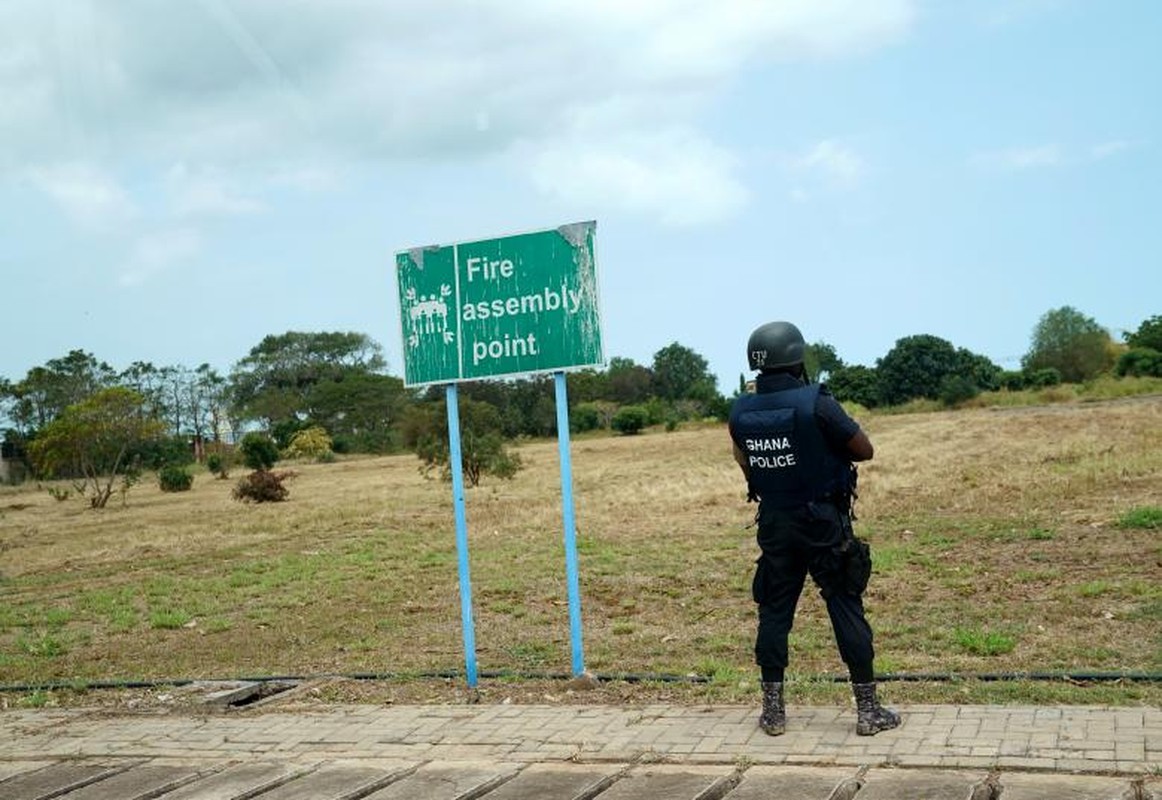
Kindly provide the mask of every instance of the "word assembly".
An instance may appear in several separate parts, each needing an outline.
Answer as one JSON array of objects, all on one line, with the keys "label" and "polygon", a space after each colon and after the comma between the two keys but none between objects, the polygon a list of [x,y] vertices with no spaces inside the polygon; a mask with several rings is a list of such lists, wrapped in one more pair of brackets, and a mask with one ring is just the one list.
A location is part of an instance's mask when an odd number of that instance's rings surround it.
[{"label": "word assembly", "polygon": [[[581,290],[571,289],[563,279],[558,287],[546,286],[540,291],[466,303],[461,308],[461,322],[476,322],[507,317],[513,318],[547,312],[562,311],[568,314],[576,314],[582,307],[583,299]],[[492,338],[472,340],[472,366],[479,365],[482,360],[540,355],[536,334],[513,331]],[[464,276],[469,284],[479,281],[507,282],[516,275],[514,262],[509,259],[493,260],[476,256],[466,259]]]}]

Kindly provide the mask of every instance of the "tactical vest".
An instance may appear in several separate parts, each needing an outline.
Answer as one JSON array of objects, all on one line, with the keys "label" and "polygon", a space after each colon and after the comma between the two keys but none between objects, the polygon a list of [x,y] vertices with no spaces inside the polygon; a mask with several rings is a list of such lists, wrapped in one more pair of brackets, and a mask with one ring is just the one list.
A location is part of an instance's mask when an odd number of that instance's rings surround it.
[{"label": "tactical vest", "polygon": [[850,462],[836,455],[829,449],[815,419],[814,411],[820,384],[809,384],[800,387],[768,393],[743,395],[736,399],[730,415],[729,428],[733,440],[746,455],[749,489],[761,498],[762,503],[780,507],[798,506],[823,497],[844,494],[850,491]]}]

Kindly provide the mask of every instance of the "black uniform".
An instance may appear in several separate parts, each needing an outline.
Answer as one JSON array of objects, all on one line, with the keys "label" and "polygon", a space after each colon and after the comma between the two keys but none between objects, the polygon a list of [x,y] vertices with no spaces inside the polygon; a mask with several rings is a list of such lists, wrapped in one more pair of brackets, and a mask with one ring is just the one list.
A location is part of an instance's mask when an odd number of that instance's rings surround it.
[{"label": "black uniform", "polygon": [[839,651],[854,684],[874,681],[872,631],[865,617],[860,591],[848,579],[841,547],[852,538],[849,501],[854,474],[845,445],[861,429],[823,386],[806,383],[784,372],[758,375],[755,394],[738,397],[731,411],[730,430],[733,441],[747,457],[748,490],[760,499],[757,540],[762,553],[757,563],[752,592],[760,613],[754,654],[765,681],[781,681],[788,662],[788,637],[807,573],[811,575],[825,600]]}]

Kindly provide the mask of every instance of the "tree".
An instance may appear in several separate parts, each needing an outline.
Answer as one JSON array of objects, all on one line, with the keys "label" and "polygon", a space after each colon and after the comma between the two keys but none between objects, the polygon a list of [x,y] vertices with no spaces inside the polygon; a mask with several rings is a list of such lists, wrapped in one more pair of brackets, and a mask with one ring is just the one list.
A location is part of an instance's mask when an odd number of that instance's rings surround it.
[{"label": "tree", "polygon": [[940,395],[941,387],[945,378],[957,373],[962,361],[951,343],[941,338],[926,334],[900,338],[888,353],[877,361],[876,369],[878,401],[885,405],[896,405],[918,398],[937,399]]},{"label": "tree", "polygon": [[1126,342],[1132,348],[1147,348],[1162,353],[1162,315],[1155,315],[1142,322],[1136,331],[1126,336]]},{"label": "tree", "polygon": [[1085,381],[1109,370],[1115,358],[1109,333],[1095,321],[1072,307],[1066,306],[1045,313],[1034,328],[1030,348],[1021,361],[1024,371],[1031,372],[1044,368],[1054,368],[1059,372],[1063,381],[1073,383]]},{"label": "tree", "polygon": [[974,353],[965,348],[958,348],[956,354],[958,361],[956,378],[961,378],[977,391],[969,396],[973,396],[981,390],[988,391],[997,391],[1001,386],[1001,378],[1004,370],[998,365],[986,356]]},{"label": "tree", "polygon": [[[485,473],[504,479],[512,478],[522,467],[521,456],[508,450],[501,432],[501,414],[491,403],[460,397],[458,406],[461,436],[460,442],[462,474],[470,486],[476,486]],[[450,480],[451,474],[446,405],[444,400],[430,404],[430,409],[410,415],[409,424],[418,426],[411,435],[415,436],[415,451],[423,463],[421,470],[426,476],[438,468],[441,479]]]},{"label": "tree", "polygon": [[653,375],[653,385],[656,396],[670,402],[685,399],[709,401],[717,394],[716,379],[709,371],[706,359],[688,347],[673,342],[655,353],[652,367]]},{"label": "tree", "polygon": [[292,332],[267,336],[232,369],[230,380],[235,404],[245,418],[264,421],[270,427],[289,420],[314,421],[326,425],[326,421],[318,418],[313,390],[322,385],[340,382],[353,375],[375,374],[385,366],[380,346],[365,334],[349,332],[306,333]]},{"label": "tree", "polygon": [[58,417],[47,424],[29,446],[31,457],[38,470],[46,475],[63,475],[79,479],[81,490],[87,497],[92,508],[104,508],[112,494],[115,481],[121,477],[125,490],[132,483],[134,466],[128,456],[134,449],[164,433],[163,424],[145,414],[145,399],[138,393],[122,386],[99,390],[79,403],[68,406]]},{"label": "tree", "polygon": [[650,369],[637,364],[631,359],[623,357],[612,357],[607,372],[609,385],[607,399],[620,404],[640,404],[650,397],[653,374]]},{"label": "tree", "polygon": [[9,401],[8,415],[21,437],[30,437],[61,414],[69,406],[81,402],[99,390],[115,385],[117,378],[115,371],[106,363],[98,361],[92,354],[79,350],[72,350],[65,357],[49,360],[45,365],[32,368],[20,382],[9,385],[8,393]]},{"label": "tree", "polygon": [[867,408],[875,408],[878,404],[878,384],[875,369],[862,365],[848,365],[833,370],[829,375],[827,385],[838,401],[856,403]]},{"label": "tree", "polygon": [[822,380],[836,370],[841,368],[845,365],[833,346],[822,341],[806,345],[804,353],[804,364],[808,373],[813,379]]}]

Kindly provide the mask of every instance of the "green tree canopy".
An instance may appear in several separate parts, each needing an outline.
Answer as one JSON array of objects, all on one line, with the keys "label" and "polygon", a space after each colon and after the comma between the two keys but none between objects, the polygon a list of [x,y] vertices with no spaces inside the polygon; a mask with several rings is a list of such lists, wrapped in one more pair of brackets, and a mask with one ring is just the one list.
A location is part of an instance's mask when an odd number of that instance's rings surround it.
[{"label": "green tree canopy", "polygon": [[244,418],[264,421],[269,427],[289,421],[318,421],[333,432],[338,432],[320,418],[313,391],[322,384],[339,382],[350,376],[376,373],[385,366],[380,345],[365,334],[336,332],[293,332],[267,336],[234,366],[230,378],[235,405]]},{"label": "green tree canopy", "polygon": [[145,399],[138,393],[122,386],[99,390],[80,402],[69,406],[43,428],[29,446],[29,453],[38,471],[48,476],[61,475],[80,478],[92,508],[103,508],[111,495],[117,478],[129,478],[133,468],[128,455],[140,446],[163,435],[165,425],[146,414]]},{"label": "green tree canopy", "polygon": [[1030,372],[1045,368],[1055,368],[1060,374],[1063,381],[1075,383],[1087,380],[1111,369],[1115,357],[1109,332],[1094,320],[1068,305],[1045,313],[1034,328],[1030,348],[1022,360],[1023,369]]},{"label": "green tree canopy", "polygon": [[1162,315],[1155,315],[1142,322],[1136,331],[1126,336],[1126,343],[1133,348],[1147,348],[1162,353]]},{"label": "green tree canopy", "polygon": [[834,369],[828,376],[827,385],[838,401],[858,403],[866,408],[875,408],[879,402],[877,379],[875,369],[862,365],[847,365]]},{"label": "green tree canopy", "polygon": [[671,402],[686,399],[709,403],[717,394],[717,378],[710,372],[707,360],[690,348],[674,342],[655,353],[652,367],[654,391],[657,397]]},{"label": "green tree canopy", "polygon": [[607,370],[609,387],[608,399],[621,404],[636,404],[644,402],[650,395],[652,390],[653,374],[649,368],[636,364],[632,359],[623,357],[612,357]]},{"label": "green tree canopy", "polygon": [[90,353],[77,349],[60,358],[50,360],[43,365],[32,368],[21,381],[9,385],[7,390],[8,404],[7,415],[21,436],[30,436],[59,416],[69,406],[81,402],[97,391],[115,385],[118,375],[107,363],[98,360]]},{"label": "green tree canopy", "polygon": [[876,362],[877,392],[880,404],[896,405],[918,398],[934,399],[940,396],[941,385],[946,377],[957,373],[962,361],[954,346],[946,340],[929,334],[920,334],[899,339],[888,353]]},{"label": "green tree canopy", "polygon": [[804,366],[813,380],[817,380],[824,375],[829,375],[836,370],[841,368],[845,365],[833,346],[822,341],[806,345],[804,356]]}]

